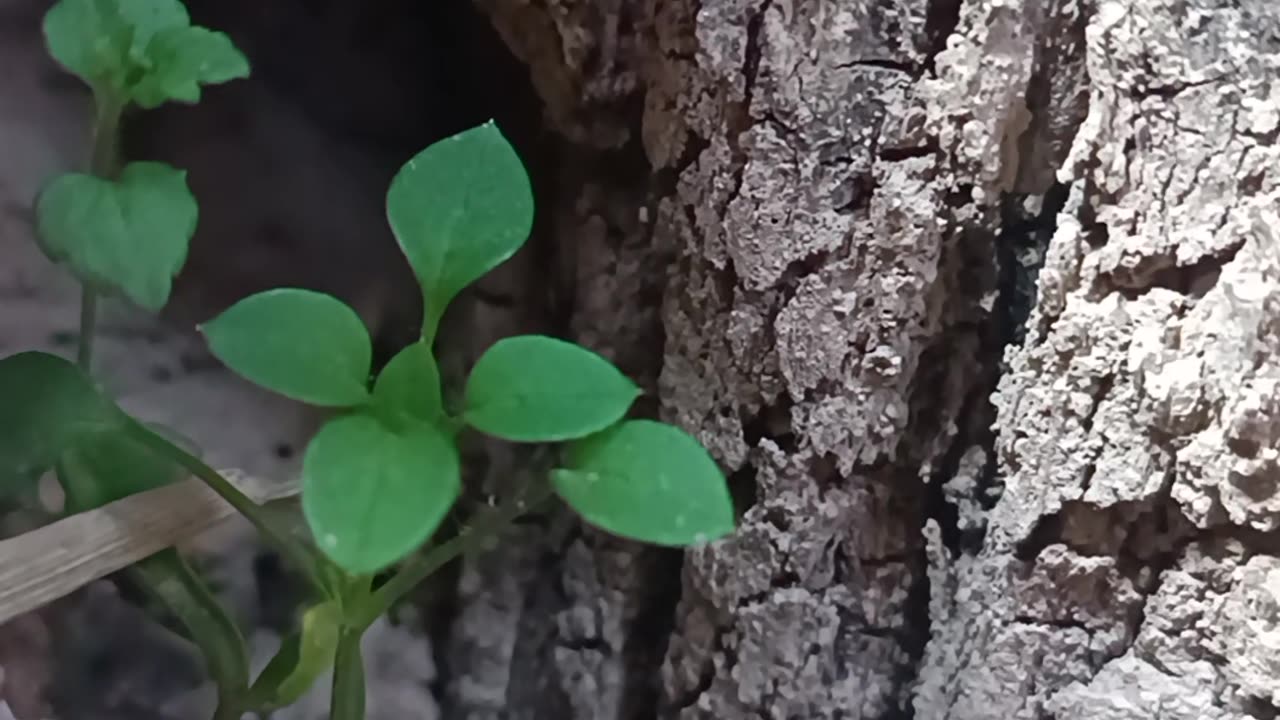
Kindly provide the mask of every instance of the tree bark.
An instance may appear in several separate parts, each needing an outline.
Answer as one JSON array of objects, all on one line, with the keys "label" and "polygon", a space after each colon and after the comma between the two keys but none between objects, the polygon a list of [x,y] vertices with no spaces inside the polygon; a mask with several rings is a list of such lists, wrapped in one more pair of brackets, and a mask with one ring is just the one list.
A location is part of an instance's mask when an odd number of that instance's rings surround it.
[{"label": "tree bark", "polygon": [[937,546],[931,563],[933,628],[916,702],[919,718],[1275,718],[1280,695],[1280,657],[1272,643],[1277,624],[1276,499],[1280,437],[1280,256],[1276,148],[1280,9],[1270,3],[1101,2],[1083,12],[1089,112],[1057,174],[1068,194],[1049,248],[1025,344],[1012,351],[997,396],[999,474],[1004,488],[980,552],[951,557]]},{"label": "tree bark", "polygon": [[734,537],[680,556],[635,547],[565,523],[538,530],[515,574],[506,560],[478,559],[466,570],[449,659],[449,716],[464,718],[1109,718],[1274,718],[1280,701],[1280,561],[1276,559],[1280,472],[1280,224],[1277,135],[1280,118],[1280,8],[1265,0],[894,0],[843,0],[476,0],[529,71],[556,137],[549,234],[575,281],[571,331],[650,383],[662,415],[698,434],[727,469],[746,512]]}]

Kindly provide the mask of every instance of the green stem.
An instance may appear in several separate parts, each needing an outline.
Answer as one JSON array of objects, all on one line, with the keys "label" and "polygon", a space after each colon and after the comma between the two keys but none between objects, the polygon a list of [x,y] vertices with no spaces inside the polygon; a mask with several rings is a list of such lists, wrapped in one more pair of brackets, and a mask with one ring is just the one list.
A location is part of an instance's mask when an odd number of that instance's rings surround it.
[{"label": "green stem", "polygon": [[218,705],[213,720],[239,720],[241,701],[248,689],[250,667],[244,642],[237,626],[206,586],[175,550],[167,549],[132,566],[127,571],[138,580],[138,584],[160,601],[183,626],[187,634],[202,652],[210,675],[215,681],[218,691]]},{"label": "green stem", "polygon": [[[235,623],[176,551],[170,549],[136,563],[127,571],[183,624],[188,634],[203,653],[210,673],[218,687],[218,703],[213,720],[238,720],[241,715],[240,702],[248,688],[249,663],[243,640]],[[257,513],[257,506],[213,470],[189,454],[136,423],[131,423],[132,435],[145,445],[204,479],[220,495],[249,518],[265,536],[281,541],[281,551],[296,561],[304,560],[300,567],[310,569],[311,565],[305,556],[300,558],[296,543],[290,538],[277,536]],[[95,95],[96,108],[89,170],[93,176],[113,181],[120,174],[119,129],[124,105],[108,93],[98,91]],[[77,356],[77,365],[87,374],[91,374],[98,313],[98,293],[86,283],[82,288]]]},{"label": "green stem", "polygon": [[532,492],[518,492],[509,500],[463,528],[457,535],[421,554],[414,556],[403,564],[390,579],[356,607],[351,615],[354,626],[363,629],[367,628],[403,597],[429,576],[456,558],[476,548],[505,531],[515,520],[529,512],[551,497],[552,492],[549,483],[539,483]]},{"label": "green stem", "polygon": [[362,630],[353,628],[345,628],[339,642],[335,656],[330,714],[330,720],[365,720],[366,694],[364,670],[360,644]]},{"label": "green stem", "polygon": [[[118,136],[123,107],[119,102],[99,92],[95,97],[96,110],[93,128],[92,153],[90,160],[90,173],[99,178],[114,179],[119,172]],[[85,284],[82,289],[79,339],[77,355],[77,365],[88,374],[91,369],[97,320],[97,292]]]},{"label": "green stem", "polygon": [[213,716],[211,720],[239,720],[244,715],[237,707],[236,703],[227,702],[220,699]]},{"label": "green stem", "polygon": [[315,589],[325,595],[329,595],[327,586],[317,571],[311,556],[297,539],[279,528],[268,515],[267,510],[249,498],[215,470],[198,458],[137,422],[131,421],[128,426],[128,434],[156,454],[173,462],[201,480],[239,513],[246,518],[265,539],[274,546],[295,569],[305,574]]},{"label": "green stem", "polygon": [[120,170],[119,145],[119,128],[123,110],[122,104],[104,92],[94,94],[96,109],[93,130],[93,144],[90,162],[90,171],[93,175],[107,179],[114,179]]},{"label": "green stem", "polygon": [[83,286],[82,291],[80,311],[80,327],[77,357],[77,365],[86,373],[91,373],[91,369],[97,313],[97,293],[87,286]]},{"label": "green stem", "polygon": [[[249,685],[250,665],[244,641],[234,621],[199,577],[173,548],[166,548],[135,563],[124,571],[135,585],[164,607],[181,627],[176,629],[195,644],[203,656],[207,670],[217,686],[219,713],[215,719],[239,720],[237,711]],[[66,494],[69,508],[75,512],[111,499],[110,494],[102,492],[109,477],[101,475],[88,456],[70,452],[56,463],[56,475]]]}]

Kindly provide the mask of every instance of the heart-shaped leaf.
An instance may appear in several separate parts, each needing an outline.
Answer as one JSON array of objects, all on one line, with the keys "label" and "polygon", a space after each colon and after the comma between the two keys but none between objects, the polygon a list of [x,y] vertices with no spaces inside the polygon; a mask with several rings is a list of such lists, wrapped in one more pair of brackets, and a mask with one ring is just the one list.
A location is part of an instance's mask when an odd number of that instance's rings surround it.
[{"label": "heart-shaped leaf", "polygon": [[303,511],[319,548],[338,565],[351,574],[364,574],[378,571],[406,556],[429,538],[460,494],[460,470],[457,450],[439,430],[423,422],[395,432],[371,416],[354,414],[332,420],[313,438],[303,459]]},{"label": "heart-shaped leaf", "polygon": [[61,0],[45,15],[44,32],[51,53],[59,63],[117,104],[132,101],[151,109],[169,100],[196,102],[200,96],[200,85],[221,83],[249,76],[248,62],[225,34],[191,26],[185,6],[178,0]]},{"label": "heart-shaped leaf", "polygon": [[99,289],[121,293],[143,308],[157,312],[167,301],[173,280],[187,258],[188,244],[195,231],[198,214],[197,205],[186,184],[186,173],[159,162],[135,162],[126,167],[117,183],[80,173],[60,176],[43,190],[37,202],[37,233],[41,247],[53,261],[66,263],[81,280]]},{"label": "heart-shaped leaf", "polygon": [[133,31],[133,50],[142,51],[154,35],[168,28],[188,26],[191,22],[183,0],[95,0],[100,6],[109,7],[114,6],[123,20]]},{"label": "heart-shaped leaf", "polygon": [[125,426],[125,416],[96,389],[84,373],[63,358],[39,352],[25,352],[0,360],[0,466],[19,477],[34,477],[51,468],[64,452],[87,438],[116,431]]},{"label": "heart-shaped leaf", "polygon": [[159,31],[149,42],[146,52],[153,67],[130,90],[130,97],[143,108],[154,108],[170,100],[192,103],[198,102],[201,96],[201,85],[224,83],[234,79],[248,77],[250,70],[248,61],[225,34],[198,27],[175,27]]},{"label": "heart-shaped leaf", "polygon": [[663,546],[684,546],[716,540],[733,531],[735,522],[732,501],[724,476],[710,454],[691,436],[672,425],[646,420],[628,421],[573,444],[568,451],[569,468],[552,471],[552,482],[559,496],[588,523],[619,536]]},{"label": "heart-shaped leaf", "polygon": [[639,388],[606,359],[577,345],[548,337],[531,335],[508,338],[496,343],[477,360],[466,384],[464,418],[468,424],[491,435],[518,442],[552,442],[584,437],[608,427],[622,418],[640,393]]},{"label": "heart-shaped leaf", "polygon": [[441,381],[437,363],[425,341],[420,340],[402,349],[380,372],[374,387],[373,397],[375,405],[394,423],[411,422],[434,422],[442,415]]},{"label": "heart-shaped leaf", "polygon": [[290,398],[318,406],[345,407],[363,403],[368,397],[368,383],[372,359],[372,345],[367,331],[358,315],[347,305],[332,296],[307,290],[286,288],[267,291],[241,300],[201,328],[213,354],[235,372],[254,383]]},{"label": "heart-shaped leaf", "polygon": [[117,94],[122,94],[129,77],[136,74],[144,58],[147,45],[156,33],[167,28],[190,26],[190,21],[185,6],[178,0],[60,0],[46,13],[43,28],[50,54],[64,67],[92,86],[99,87],[105,84]]},{"label": "heart-shaped leaf", "polygon": [[423,335],[430,340],[447,305],[459,291],[513,255],[527,239],[533,222],[533,196],[527,173],[517,154],[492,121],[433,144],[405,164],[391,183],[387,199],[387,218],[423,289],[425,306]]}]

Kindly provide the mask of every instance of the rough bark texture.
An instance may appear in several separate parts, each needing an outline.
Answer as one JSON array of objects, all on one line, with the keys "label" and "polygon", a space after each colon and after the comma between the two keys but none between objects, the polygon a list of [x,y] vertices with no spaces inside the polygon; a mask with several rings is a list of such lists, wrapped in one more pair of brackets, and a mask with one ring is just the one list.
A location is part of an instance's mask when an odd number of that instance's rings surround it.
[{"label": "rough bark texture", "polygon": [[[324,250],[320,269],[290,265],[286,278],[342,268],[327,288],[358,301],[386,258],[358,245],[326,250],[377,213],[384,183],[360,179],[387,173],[431,118],[441,133],[496,114],[533,171],[541,212],[531,248],[477,288],[448,322],[449,373],[457,375],[495,338],[521,331],[565,333],[612,358],[651,392],[643,409],[696,432],[727,469],[743,515],[734,537],[684,554],[614,540],[553,511],[436,580],[423,599],[423,625],[378,626],[374,716],[486,720],[811,719],[874,720],[1231,720],[1280,716],[1280,263],[1280,8],[1271,0],[473,0],[507,48],[484,46],[465,5],[440,2],[427,18],[445,55],[475,75],[451,76],[395,13],[423,4],[191,2],[242,29],[268,84],[252,93],[291,93],[269,128],[212,113],[183,136],[143,135],[193,164],[244,165],[282,147],[265,214],[242,210],[262,189],[208,176],[212,237],[245,236],[242,265],[284,255],[278,226]],[[0,630],[1,700],[42,714],[43,698],[19,696],[13,683],[49,683],[46,663],[15,669],[14,655],[48,643],[37,619]],[[473,504],[523,478],[532,458],[485,444],[467,453],[483,470]],[[434,72],[432,95],[466,107],[454,115],[395,104],[418,76],[378,73],[386,57]],[[494,59],[508,49],[523,65],[537,100]],[[235,270],[212,290],[235,294],[264,279]],[[324,167],[295,164],[281,137],[303,157],[333,149]],[[372,147],[338,154],[336,140],[354,133]],[[322,690],[289,717],[322,716]],[[345,47],[324,73],[300,62]],[[108,341],[103,362],[123,366],[130,353]],[[297,206],[318,228],[278,219]],[[403,293],[388,279],[370,305]],[[316,197],[292,188],[323,174]],[[301,35],[293,21],[304,14],[319,31]],[[102,616],[82,613],[64,636]],[[320,203],[350,214],[309,214]],[[15,329],[0,344],[30,342]]]},{"label": "rough bark texture", "polygon": [[998,457],[1005,492],[989,517],[987,540],[980,553],[950,556],[940,548],[933,555],[933,633],[916,702],[918,718],[1201,718],[1275,717],[1280,663],[1273,641],[1280,604],[1275,578],[1280,390],[1276,352],[1280,338],[1280,242],[1277,200],[1280,9],[1267,2],[1099,2],[1085,14],[1089,112],[1057,177],[1069,190],[1040,278],[1040,297],[1023,347],[1012,352],[998,395]]},{"label": "rough bark texture", "polygon": [[[900,0],[888,2],[479,0],[530,73],[570,169],[554,182],[562,201],[550,232],[577,257],[576,331],[624,360],[652,357],[642,343],[663,336],[662,364],[630,368],[658,373],[662,414],[696,432],[731,471],[746,512],[733,539],[686,554],[671,634],[660,638],[673,562],[575,530],[545,567],[558,591],[548,604],[529,593],[509,651],[497,664],[453,669],[500,697],[522,682],[545,692],[510,706],[508,717],[861,718],[1274,717],[1280,660],[1270,645],[1280,603],[1274,592],[1280,391],[1274,354],[1280,301],[1276,179],[1278,10],[1267,2]],[[660,319],[643,311],[655,291],[663,294]]]}]

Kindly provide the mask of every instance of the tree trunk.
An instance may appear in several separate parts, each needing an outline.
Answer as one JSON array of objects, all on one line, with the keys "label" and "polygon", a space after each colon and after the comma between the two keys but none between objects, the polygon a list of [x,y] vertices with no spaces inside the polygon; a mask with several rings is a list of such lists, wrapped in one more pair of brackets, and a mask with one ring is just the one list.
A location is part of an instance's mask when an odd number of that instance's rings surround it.
[{"label": "tree trunk", "polygon": [[545,148],[543,225],[571,279],[571,333],[644,379],[659,401],[652,410],[698,434],[727,469],[745,513],[733,538],[683,555],[640,548],[558,520],[529,530],[526,543],[468,562],[445,658],[446,716],[461,718],[947,718],[1273,718],[1280,703],[1280,539],[1280,359],[1280,194],[1275,167],[1280,167],[1280,9],[1268,0],[806,0],[476,0],[529,71],[556,139]]}]

